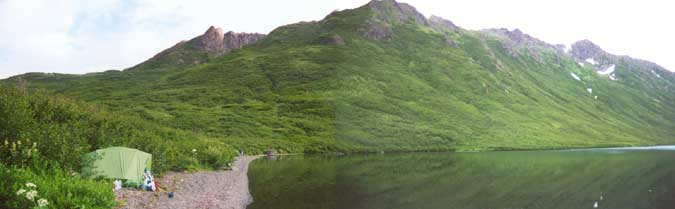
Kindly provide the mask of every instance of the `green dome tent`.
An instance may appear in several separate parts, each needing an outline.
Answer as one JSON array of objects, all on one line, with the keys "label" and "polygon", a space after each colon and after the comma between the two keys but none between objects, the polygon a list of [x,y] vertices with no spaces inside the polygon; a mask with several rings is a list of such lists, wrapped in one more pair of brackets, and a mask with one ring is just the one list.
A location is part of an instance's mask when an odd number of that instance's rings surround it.
[{"label": "green dome tent", "polygon": [[94,161],[88,169],[96,176],[101,176],[106,178],[130,180],[136,182],[142,182],[144,169],[146,168],[150,169],[152,160],[152,155],[138,150],[124,147],[108,147],[110,148],[100,149],[88,154],[88,155],[93,156]]}]

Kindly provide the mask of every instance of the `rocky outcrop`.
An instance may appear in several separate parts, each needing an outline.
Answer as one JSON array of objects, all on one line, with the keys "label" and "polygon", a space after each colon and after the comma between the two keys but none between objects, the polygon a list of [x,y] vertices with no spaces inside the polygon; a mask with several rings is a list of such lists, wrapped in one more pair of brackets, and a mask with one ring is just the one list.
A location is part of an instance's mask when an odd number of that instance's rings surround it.
[{"label": "rocky outcrop", "polygon": [[384,40],[388,40],[393,36],[392,26],[398,24],[412,23],[422,26],[430,27],[439,32],[445,35],[444,40],[447,46],[457,47],[456,43],[449,35],[449,33],[455,32],[461,29],[452,22],[437,16],[432,16],[428,19],[414,7],[408,4],[396,2],[395,0],[373,0],[363,7],[365,7],[374,13],[370,19],[366,20],[365,26],[359,29],[363,36],[371,39],[380,41]]},{"label": "rocky outcrop", "polygon": [[441,31],[449,30],[451,31],[455,31],[461,29],[457,26],[451,21],[438,16],[432,15],[429,19],[430,26],[435,29]]},{"label": "rocky outcrop", "polygon": [[585,39],[576,42],[571,45],[570,55],[579,61],[583,61],[591,59],[595,62],[594,67],[596,70],[601,71],[609,66],[621,63],[624,67],[624,69],[633,70],[637,70],[648,75],[651,73],[662,75],[672,75],[673,73],[655,63],[644,60],[638,59],[623,55],[615,55],[607,52],[597,45],[589,40]]},{"label": "rocky outcrop", "polygon": [[511,31],[505,28],[500,28],[498,29],[489,29],[485,30],[485,31],[501,36],[505,37],[515,44],[527,47],[542,46],[550,48],[558,48],[554,46],[524,33],[520,29],[515,29]]},{"label": "rocky outcrop", "polygon": [[429,26],[435,30],[443,34],[444,34],[444,40],[446,45],[454,48],[458,47],[457,43],[450,37],[450,34],[459,31],[461,28],[457,26],[452,22],[451,21],[438,16],[432,15],[429,19]]},{"label": "rocky outcrop", "polygon": [[409,4],[396,2],[395,0],[373,0],[367,4],[377,15],[378,18],[382,21],[391,22],[393,17],[393,21],[404,22],[412,21],[418,24],[428,25],[428,21],[424,15],[417,11],[417,9]]},{"label": "rocky outcrop", "polygon": [[366,37],[376,40],[388,40],[393,33],[391,27],[395,24],[408,23],[410,22],[426,26],[429,26],[429,23],[425,16],[419,12],[414,7],[404,3],[400,3],[393,0],[374,0],[365,5],[366,7],[374,12],[374,15],[371,19],[367,20],[365,27],[360,29],[361,33]]},{"label": "rocky outcrop", "polygon": [[[157,68],[172,67],[190,65],[196,65],[205,62],[211,57],[218,56],[257,42],[265,37],[265,34],[251,33],[240,33],[230,32],[224,33],[222,29],[211,26],[205,33],[188,41],[182,41],[169,48],[164,50],[142,63],[130,68],[132,70],[151,68]],[[195,54],[194,52],[200,52]]]},{"label": "rocky outcrop", "polygon": [[236,33],[231,31],[224,33],[222,29],[211,26],[204,34],[195,38],[190,41],[190,43],[194,49],[207,52],[216,54],[218,55],[223,54],[250,44],[252,44],[265,37],[265,35],[256,33]]},{"label": "rocky outcrop", "polygon": [[[510,30],[503,28],[497,29],[489,29],[483,30],[483,32],[505,38],[505,40],[501,42],[503,43],[505,49],[507,49],[511,56],[516,56],[520,55],[522,49],[523,50],[527,51],[529,55],[533,56],[534,59],[541,61],[541,54],[542,50],[547,49],[560,52],[559,47],[545,42],[531,36],[525,33],[518,29]],[[560,53],[559,56],[563,56]]]},{"label": "rocky outcrop", "polygon": [[606,52],[594,43],[586,39],[576,42],[571,45],[570,54],[573,57],[579,60],[592,59],[601,64],[613,63],[618,61],[617,57]]}]

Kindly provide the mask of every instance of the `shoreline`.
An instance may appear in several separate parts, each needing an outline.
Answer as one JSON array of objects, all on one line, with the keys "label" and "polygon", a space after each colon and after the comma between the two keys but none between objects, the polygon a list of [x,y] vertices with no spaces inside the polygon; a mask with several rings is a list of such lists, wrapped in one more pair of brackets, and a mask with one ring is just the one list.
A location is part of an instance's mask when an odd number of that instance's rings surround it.
[{"label": "shoreline", "polygon": [[[233,162],[231,170],[215,171],[200,171],[192,173],[178,172],[170,172],[157,181],[159,189],[154,192],[150,192],[133,189],[124,188],[115,192],[116,200],[123,204],[115,208],[121,209],[144,208],[179,208],[212,208],[235,209],[245,209],[253,200],[249,190],[248,169],[250,162],[265,155],[257,155],[255,156],[239,156]],[[669,150],[675,149],[675,145],[655,145],[657,146],[623,147],[598,147],[554,149],[514,150],[503,150],[477,151],[478,152],[523,151],[572,151],[595,150],[631,150],[654,149],[665,148]],[[168,193],[174,191],[174,198],[168,198]],[[386,152],[389,153],[416,153],[414,152]],[[279,154],[282,155],[297,155],[301,153],[293,154]],[[372,154],[370,153],[349,153],[352,154]],[[448,151],[460,153],[468,151]]]},{"label": "shoreline", "polygon": [[[262,155],[255,156],[242,156],[238,157],[234,160],[230,170],[218,171],[199,171],[194,173],[174,172],[170,172],[157,181],[159,189],[154,192],[150,192],[126,188],[115,192],[116,199],[124,204],[115,208],[121,209],[144,208],[186,208],[184,209],[200,208],[245,209],[252,201],[248,185],[248,167],[251,162],[256,159],[262,157]],[[169,199],[168,195],[172,190],[174,193],[174,197]]]}]

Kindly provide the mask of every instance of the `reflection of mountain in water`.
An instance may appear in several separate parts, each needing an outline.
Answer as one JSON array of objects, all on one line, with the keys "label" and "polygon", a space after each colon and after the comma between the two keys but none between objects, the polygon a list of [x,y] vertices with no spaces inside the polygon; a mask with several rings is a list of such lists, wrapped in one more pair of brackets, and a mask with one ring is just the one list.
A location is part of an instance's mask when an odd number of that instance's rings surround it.
[{"label": "reflection of mountain in water", "polygon": [[[281,206],[276,208],[439,208],[544,208],[548,209],[591,208],[596,200],[601,208],[624,208],[628,209],[655,208],[670,208],[675,207],[673,165],[675,152],[663,151],[625,151],[621,153],[608,153],[603,151],[553,152],[520,152],[395,154],[337,157],[292,157],[273,162],[265,161],[254,162],[251,167],[251,187],[255,201],[249,208],[274,205]],[[259,195],[263,193],[278,195],[272,199]],[[282,187],[284,191],[272,191]]]}]

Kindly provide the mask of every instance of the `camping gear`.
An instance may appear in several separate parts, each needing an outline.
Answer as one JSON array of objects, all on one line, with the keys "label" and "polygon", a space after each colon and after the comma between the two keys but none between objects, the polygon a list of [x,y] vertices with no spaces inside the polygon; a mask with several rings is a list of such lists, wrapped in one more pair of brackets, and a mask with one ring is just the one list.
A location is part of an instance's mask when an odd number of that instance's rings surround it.
[{"label": "camping gear", "polygon": [[126,186],[128,182],[143,182],[144,172],[145,168],[151,168],[152,155],[138,150],[124,147],[108,147],[110,148],[100,149],[88,154],[92,156],[94,160],[90,168],[93,172],[94,176],[98,176],[111,179],[117,179],[126,180],[124,185]]},{"label": "camping gear", "polygon": [[120,190],[122,187],[122,181],[120,180],[115,180],[114,183],[114,191]]},{"label": "camping gear", "polygon": [[142,189],[149,191],[155,191],[156,189],[156,184],[153,177],[147,169],[147,168],[144,170],[143,183],[141,186]]}]

